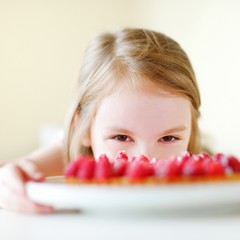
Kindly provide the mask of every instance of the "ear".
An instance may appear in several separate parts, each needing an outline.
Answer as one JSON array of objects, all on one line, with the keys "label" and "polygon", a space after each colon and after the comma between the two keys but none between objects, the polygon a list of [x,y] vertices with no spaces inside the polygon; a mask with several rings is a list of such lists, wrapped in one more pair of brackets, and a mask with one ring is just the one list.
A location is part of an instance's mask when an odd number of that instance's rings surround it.
[{"label": "ear", "polygon": [[[79,124],[80,112],[81,111],[77,110],[74,115],[73,120],[73,127],[74,129],[77,128],[78,124]],[[91,141],[90,137],[88,133],[86,133],[86,134],[83,138],[81,144],[82,142],[82,145],[86,147],[90,147],[91,145]]]},{"label": "ear", "polygon": [[77,126],[79,121],[80,115],[80,111],[78,110],[74,113],[73,122],[73,128],[75,129]]},{"label": "ear", "polygon": [[91,140],[89,134],[88,133],[83,137],[82,141],[82,145],[86,147],[91,147]]}]

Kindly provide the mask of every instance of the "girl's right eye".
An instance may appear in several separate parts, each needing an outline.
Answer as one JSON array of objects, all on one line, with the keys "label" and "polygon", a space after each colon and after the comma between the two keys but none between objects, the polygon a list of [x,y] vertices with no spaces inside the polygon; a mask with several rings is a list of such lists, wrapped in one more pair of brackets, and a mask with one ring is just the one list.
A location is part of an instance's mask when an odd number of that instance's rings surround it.
[{"label": "girl's right eye", "polygon": [[119,141],[124,142],[128,142],[132,140],[126,135],[117,135],[113,137],[113,139]]}]

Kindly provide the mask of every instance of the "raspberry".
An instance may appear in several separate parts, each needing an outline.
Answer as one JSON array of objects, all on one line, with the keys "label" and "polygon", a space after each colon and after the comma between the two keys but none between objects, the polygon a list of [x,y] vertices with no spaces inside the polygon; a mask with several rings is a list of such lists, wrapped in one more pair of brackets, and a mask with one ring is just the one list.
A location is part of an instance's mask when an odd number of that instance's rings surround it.
[{"label": "raspberry", "polygon": [[186,162],[184,166],[183,165],[182,174],[185,176],[200,176],[205,175],[205,165],[203,160],[196,155],[194,155],[193,158]]},{"label": "raspberry", "polygon": [[[149,161],[144,161],[147,159],[141,159],[142,157],[137,158],[136,157],[135,160],[129,163],[126,174],[130,179],[136,179],[148,177],[154,175],[154,171],[153,167]],[[140,160],[138,159],[140,158]]]},{"label": "raspberry", "polygon": [[129,157],[128,162],[130,163],[135,161],[137,157],[135,156],[131,156],[133,157]]},{"label": "raspberry", "polygon": [[205,161],[211,159],[212,159],[210,155],[208,153],[204,152],[197,154],[198,158],[201,160]]},{"label": "raspberry", "polygon": [[193,156],[190,152],[186,151],[184,152],[182,152],[180,156],[178,156],[184,159],[188,159],[192,157]]},{"label": "raspberry", "polygon": [[77,173],[82,164],[85,160],[86,157],[84,156],[79,156],[79,157],[74,160],[74,161],[69,164],[65,170],[64,175],[67,177],[76,177],[77,175]]},{"label": "raspberry", "polygon": [[224,167],[222,165],[219,161],[211,160],[206,162],[205,163],[205,171],[207,176],[219,176],[224,175],[225,171],[224,172]]},{"label": "raspberry", "polygon": [[108,179],[114,176],[114,174],[113,167],[108,158],[106,155],[107,154],[102,154],[98,159],[97,164],[96,162],[95,173],[95,178],[101,180]]},{"label": "raspberry", "polygon": [[155,173],[156,175],[161,177],[170,179],[173,178],[177,177],[181,175],[181,165],[179,165],[177,158],[171,158],[173,159],[165,160],[157,160],[154,164]]},{"label": "raspberry", "polygon": [[177,165],[179,169],[178,170],[180,174],[182,173],[183,169],[183,168],[187,162],[193,158],[193,155],[188,152],[186,152],[182,155],[177,157],[176,160],[175,159]]},{"label": "raspberry", "polygon": [[152,176],[156,176],[168,179],[184,176],[188,176],[192,177],[199,176],[221,176],[235,172],[236,173],[240,173],[240,160],[234,156],[221,153],[217,153],[212,157],[207,153],[192,154],[188,152],[185,152],[178,156],[163,160],[157,159],[150,161],[147,157],[143,155],[128,157],[124,151],[119,151],[113,163],[110,162],[106,154],[103,154],[99,157],[97,163],[93,158],[85,156],[80,156],[70,164],[69,164],[64,173],[66,177],[75,177],[84,180],[92,179],[101,180],[106,180],[112,177],[127,177],[132,180],[137,179],[143,179]]},{"label": "raspberry", "polygon": [[223,153],[217,153],[212,157],[218,161],[222,161],[223,158],[227,158],[226,157]]},{"label": "raspberry", "polygon": [[124,176],[128,165],[128,160],[124,158],[120,158],[122,159],[118,159],[114,161],[113,166],[114,172],[114,176],[118,177],[123,176]]},{"label": "raspberry", "polygon": [[129,158],[129,162],[139,161],[150,162],[150,160],[144,155],[142,154],[138,156],[133,156]]},{"label": "raspberry", "polygon": [[227,156],[228,166],[234,171],[232,172],[236,172],[239,173],[240,171],[240,163],[239,159],[236,158],[236,157],[229,155],[231,156]]},{"label": "raspberry", "polygon": [[123,159],[128,160],[128,157],[126,153],[124,152],[126,151],[119,151],[117,154],[116,158],[114,159],[116,160]]},{"label": "raspberry", "polygon": [[150,161],[149,160],[145,155],[141,154],[140,156],[136,158],[137,161],[141,161],[148,162],[149,164]]},{"label": "raspberry", "polygon": [[82,180],[86,180],[91,179],[94,177],[95,167],[96,162],[95,161],[93,158],[85,158],[77,172],[77,177]]},{"label": "raspberry", "polygon": [[233,171],[231,170],[233,169],[229,168],[227,156],[222,153],[218,153],[216,154],[211,158],[214,160],[218,162],[224,167],[225,171],[227,171],[227,170],[231,172]]},{"label": "raspberry", "polygon": [[167,162],[167,160],[163,160],[157,159],[152,163],[155,173],[155,175],[158,176],[162,177],[165,176],[165,171],[167,170],[165,170]]},{"label": "raspberry", "polygon": [[215,159],[220,162],[225,169],[226,170],[230,170],[230,172],[240,172],[240,163],[239,159],[234,156],[230,155],[228,156],[221,153],[217,153],[216,155],[215,153],[214,159]]}]

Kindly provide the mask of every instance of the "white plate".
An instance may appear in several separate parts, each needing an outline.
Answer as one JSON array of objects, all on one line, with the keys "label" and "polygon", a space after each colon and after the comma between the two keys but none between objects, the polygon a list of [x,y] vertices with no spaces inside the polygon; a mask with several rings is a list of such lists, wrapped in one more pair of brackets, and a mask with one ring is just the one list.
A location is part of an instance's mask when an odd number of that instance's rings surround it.
[{"label": "white plate", "polygon": [[163,185],[139,185],[125,186],[103,185],[72,185],[64,183],[62,177],[58,178],[53,178],[43,183],[31,182],[27,183],[27,193],[30,198],[36,202],[53,206],[57,209],[76,209],[88,211],[94,211],[99,210],[104,211],[109,210],[126,211],[154,211],[152,212],[167,210],[188,209],[199,208],[197,209],[203,209],[215,207],[222,208],[228,206],[240,205],[240,182],[212,183],[177,184]]}]

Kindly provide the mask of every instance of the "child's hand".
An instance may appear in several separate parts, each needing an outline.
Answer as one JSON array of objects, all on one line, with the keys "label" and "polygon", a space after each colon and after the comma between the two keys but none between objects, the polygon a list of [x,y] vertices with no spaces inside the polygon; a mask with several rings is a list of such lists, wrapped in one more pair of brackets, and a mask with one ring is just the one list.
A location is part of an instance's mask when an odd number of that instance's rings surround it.
[{"label": "child's hand", "polygon": [[50,206],[44,206],[33,202],[28,198],[25,190],[25,186],[26,182],[31,180],[34,181],[41,181],[45,178],[43,174],[35,163],[29,160],[23,160],[16,163],[9,163],[0,168],[0,207],[5,209],[10,210],[21,212],[38,213],[49,213],[53,212],[53,208]]}]

